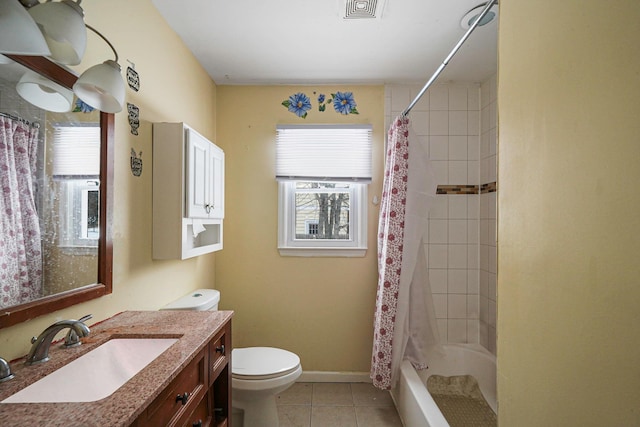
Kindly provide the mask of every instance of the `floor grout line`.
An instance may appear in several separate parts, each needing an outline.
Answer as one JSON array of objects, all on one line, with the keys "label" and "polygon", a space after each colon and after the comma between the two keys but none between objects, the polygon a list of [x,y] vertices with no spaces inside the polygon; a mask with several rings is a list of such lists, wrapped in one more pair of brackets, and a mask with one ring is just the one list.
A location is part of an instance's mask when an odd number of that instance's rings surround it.
[{"label": "floor grout line", "polygon": [[281,427],[403,427],[389,392],[377,390],[369,383],[297,383],[277,397],[277,404],[281,419]]}]

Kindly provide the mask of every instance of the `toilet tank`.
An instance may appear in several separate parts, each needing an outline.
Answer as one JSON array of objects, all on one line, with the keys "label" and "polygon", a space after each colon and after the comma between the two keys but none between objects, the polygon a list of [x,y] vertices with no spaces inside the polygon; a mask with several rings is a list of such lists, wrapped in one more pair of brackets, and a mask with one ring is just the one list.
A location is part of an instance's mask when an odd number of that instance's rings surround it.
[{"label": "toilet tank", "polygon": [[197,289],[159,309],[162,310],[182,310],[205,311],[213,311],[218,310],[218,306],[220,299],[220,293],[218,290],[208,289]]}]

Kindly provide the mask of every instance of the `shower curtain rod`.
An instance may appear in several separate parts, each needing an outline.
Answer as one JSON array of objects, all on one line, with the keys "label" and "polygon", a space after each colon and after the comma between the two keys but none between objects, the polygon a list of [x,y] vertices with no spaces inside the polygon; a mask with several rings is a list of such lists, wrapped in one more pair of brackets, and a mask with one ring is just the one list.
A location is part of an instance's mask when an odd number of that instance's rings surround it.
[{"label": "shower curtain rod", "polygon": [[31,122],[27,120],[17,116],[12,115],[8,113],[2,112],[0,112],[0,116],[1,116],[14,120],[22,122],[30,126],[32,126],[38,128],[40,127],[40,124],[35,122]]},{"label": "shower curtain rod", "polygon": [[406,117],[414,106],[429,88],[437,78],[452,58],[485,16],[493,6],[498,3],[498,0],[491,0],[486,3],[485,7],[472,24],[438,68],[409,105],[402,113],[402,117]]}]

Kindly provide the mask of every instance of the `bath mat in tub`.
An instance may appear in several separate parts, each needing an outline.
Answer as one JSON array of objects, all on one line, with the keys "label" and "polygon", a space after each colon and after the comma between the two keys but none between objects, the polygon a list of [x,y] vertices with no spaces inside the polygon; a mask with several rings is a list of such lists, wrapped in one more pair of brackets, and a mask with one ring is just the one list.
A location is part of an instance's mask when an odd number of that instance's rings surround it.
[{"label": "bath mat in tub", "polygon": [[483,397],[478,384],[475,378],[469,375],[448,377],[437,375],[432,375],[427,380],[427,388],[439,408],[451,427],[497,427],[497,419],[496,415]]}]

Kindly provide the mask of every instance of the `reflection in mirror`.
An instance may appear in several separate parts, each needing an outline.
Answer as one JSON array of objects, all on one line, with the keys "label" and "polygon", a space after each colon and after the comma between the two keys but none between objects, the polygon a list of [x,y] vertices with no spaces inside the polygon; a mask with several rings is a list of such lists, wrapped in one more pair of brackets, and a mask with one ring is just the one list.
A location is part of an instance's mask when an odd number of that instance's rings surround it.
[{"label": "reflection in mirror", "polygon": [[38,201],[41,206],[40,213],[43,254],[43,295],[49,295],[97,282],[97,244],[99,236],[99,199],[100,139],[99,114],[96,110],[89,112],[47,113],[45,137],[43,142],[45,157],[43,161],[44,167],[36,169],[42,175]]},{"label": "reflection in mirror", "polygon": [[[0,327],[11,325],[27,319],[111,292],[111,274],[112,250],[109,230],[113,149],[110,142],[114,116],[94,110],[73,96],[69,89],[75,80],[74,75],[48,60],[37,57],[11,57],[22,64],[4,58],[0,63],[0,207]],[[38,69],[40,75],[26,67]]]}]

